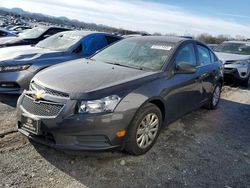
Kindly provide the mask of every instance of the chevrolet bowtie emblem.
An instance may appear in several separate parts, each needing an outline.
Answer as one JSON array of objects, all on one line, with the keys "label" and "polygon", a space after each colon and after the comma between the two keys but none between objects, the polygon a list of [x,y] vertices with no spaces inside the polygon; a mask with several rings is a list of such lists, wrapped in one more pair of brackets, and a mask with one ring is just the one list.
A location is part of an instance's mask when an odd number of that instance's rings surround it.
[{"label": "chevrolet bowtie emblem", "polygon": [[35,93],[36,99],[41,99],[45,97],[43,96],[47,93],[43,90],[39,90]]}]

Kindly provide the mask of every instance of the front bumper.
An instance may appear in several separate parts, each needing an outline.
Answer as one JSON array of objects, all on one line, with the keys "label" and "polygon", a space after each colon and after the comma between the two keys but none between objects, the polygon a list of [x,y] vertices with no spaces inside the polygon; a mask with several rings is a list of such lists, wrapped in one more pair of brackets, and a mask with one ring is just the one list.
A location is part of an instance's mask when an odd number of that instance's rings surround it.
[{"label": "front bumper", "polygon": [[247,80],[250,73],[247,68],[241,69],[233,67],[224,67],[224,78],[227,79],[231,79],[240,81],[244,81]]},{"label": "front bumper", "polygon": [[[116,132],[127,129],[136,111],[134,110],[123,111],[105,114],[75,114],[75,109],[77,101],[72,100],[68,100],[60,113],[55,117],[40,117],[28,112],[23,108],[22,104],[25,94],[22,94],[18,101],[17,111],[18,129],[21,133],[25,135],[31,139],[35,141],[49,146],[62,149],[81,150],[102,150],[119,149],[123,149],[124,142],[127,137],[122,137],[120,138],[116,136]],[[22,115],[27,116],[33,119],[38,119],[41,121],[40,128],[40,134],[36,135],[21,128],[22,120]]]},{"label": "front bumper", "polygon": [[[20,94],[22,93],[24,89],[28,89],[30,81],[33,77],[35,75],[27,70],[23,70],[25,71],[13,72],[4,72],[6,73],[1,72],[0,75],[0,93],[15,94]],[[6,86],[3,86],[4,85]]]}]

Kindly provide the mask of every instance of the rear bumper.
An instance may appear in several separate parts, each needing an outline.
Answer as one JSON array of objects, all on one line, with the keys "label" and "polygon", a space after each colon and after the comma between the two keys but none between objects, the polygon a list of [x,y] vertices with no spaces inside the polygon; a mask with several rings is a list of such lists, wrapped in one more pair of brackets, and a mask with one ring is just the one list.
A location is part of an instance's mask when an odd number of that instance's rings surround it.
[{"label": "rear bumper", "polygon": [[20,94],[22,93],[24,89],[28,89],[30,81],[33,78],[34,74],[26,70],[25,71],[15,72],[0,73],[0,93],[15,94]]}]

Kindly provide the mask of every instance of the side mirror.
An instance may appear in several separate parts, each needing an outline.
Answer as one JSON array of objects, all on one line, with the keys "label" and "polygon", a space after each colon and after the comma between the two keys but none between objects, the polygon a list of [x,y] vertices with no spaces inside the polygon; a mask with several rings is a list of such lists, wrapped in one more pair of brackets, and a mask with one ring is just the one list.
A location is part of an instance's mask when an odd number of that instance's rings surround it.
[{"label": "side mirror", "polygon": [[181,74],[190,74],[195,73],[197,69],[196,70],[196,66],[191,64],[187,62],[180,62],[176,67],[176,73]]}]

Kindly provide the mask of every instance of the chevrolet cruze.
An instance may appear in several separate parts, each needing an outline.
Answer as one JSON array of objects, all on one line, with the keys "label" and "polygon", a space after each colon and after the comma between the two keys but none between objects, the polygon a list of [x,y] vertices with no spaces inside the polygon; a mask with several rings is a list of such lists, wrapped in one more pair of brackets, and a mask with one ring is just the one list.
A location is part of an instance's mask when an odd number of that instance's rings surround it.
[{"label": "chevrolet cruze", "polygon": [[162,127],[191,111],[202,106],[212,109],[217,107],[223,82],[222,65],[214,53],[204,44],[191,39],[150,36],[142,36],[125,39],[105,49],[88,59],[81,59],[54,66],[37,74],[31,82],[30,89],[22,94],[18,101],[18,130],[22,133],[35,141],[55,147],[65,149],[93,150],[124,149],[130,153],[136,155],[144,154],[154,145]]}]

